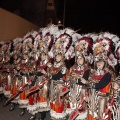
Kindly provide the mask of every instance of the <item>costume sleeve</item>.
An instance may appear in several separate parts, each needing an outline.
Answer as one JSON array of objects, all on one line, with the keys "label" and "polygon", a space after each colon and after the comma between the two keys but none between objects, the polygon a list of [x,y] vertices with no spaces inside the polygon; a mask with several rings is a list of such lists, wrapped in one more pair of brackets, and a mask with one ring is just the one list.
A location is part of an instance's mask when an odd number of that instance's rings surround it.
[{"label": "costume sleeve", "polygon": [[21,77],[22,76],[26,75],[26,73],[20,72]]},{"label": "costume sleeve", "polygon": [[37,72],[36,76],[35,76],[33,81],[32,82],[31,86],[34,86],[36,82],[37,77],[42,76],[44,74],[40,72]]},{"label": "costume sleeve", "polygon": [[98,90],[103,88],[109,84],[111,80],[111,76],[110,73],[106,73],[108,74],[105,74],[103,78],[97,83],[95,83],[95,89],[97,89]]},{"label": "costume sleeve", "polygon": [[20,75],[23,76],[23,73],[21,72],[20,71]]},{"label": "costume sleeve", "polygon": [[35,76],[31,83],[30,87],[34,86],[36,82],[37,76]]},{"label": "costume sleeve", "polygon": [[117,100],[117,101],[120,105],[120,91],[118,91]]},{"label": "costume sleeve", "polygon": [[57,73],[58,74],[52,75],[51,79],[52,78],[54,80],[58,80],[64,76],[66,72],[66,67],[62,67],[62,70]]},{"label": "costume sleeve", "polygon": [[36,76],[42,76],[43,74],[44,73],[38,72],[37,72]]},{"label": "costume sleeve", "polygon": [[[87,80],[88,80],[90,71],[89,69],[87,70],[86,70],[83,76],[84,79]],[[78,84],[81,85],[86,85],[82,83],[80,77],[78,80]]]},{"label": "costume sleeve", "polygon": [[35,74],[30,72],[29,75],[29,76],[33,76]]}]

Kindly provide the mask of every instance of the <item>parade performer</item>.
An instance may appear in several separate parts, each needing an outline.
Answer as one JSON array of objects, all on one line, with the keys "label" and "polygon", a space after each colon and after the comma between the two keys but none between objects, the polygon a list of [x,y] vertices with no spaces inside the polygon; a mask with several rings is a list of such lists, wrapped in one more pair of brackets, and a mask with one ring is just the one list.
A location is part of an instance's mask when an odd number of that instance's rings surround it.
[{"label": "parade performer", "polygon": [[119,75],[113,83],[113,85],[114,93],[113,91],[114,97],[114,105],[109,107],[111,107],[112,114],[111,119],[114,120],[119,120],[120,118],[120,77]]},{"label": "parade performer", "polygon": [[[28,119],[32,120],[36,117],[35,116],[37,109],[37,104],[36,106],[37,100],[37,96],[38,95],[34,94],[28,96],[28,95],[32,90],[32,86],[33,88],[36,83],[36,78],[37,70],[36,72],[37,68],[38,54],[37,50],[34,45],[34,43],[36,39],[37,38],[34,38],[34,42],[31,42],[33,43],[29,45],[33,48],[30,54],[31,54],[30,60],[30,64],[29,68],[30,66],[29,72],[29,76],[31,76],[35,77],[33,81],[29,84],[29,89],[27,93],[27,96],[29,100],[27,108],[28,111],[31,115],[32,116]],[[37,32],[33,32],[36,34],[36,33],[39,34]],[[35,35],[33,34],[32,34],[33,36]]]},{"label": "parade performer", "polygon": [[[43,38],[43,40],[41,41],[39,41],[39,45],[42,46],[42,49],[40,49],[40,61],[38,66],[37,67],[37,71],[39,71],[37,75],[38,75],[38,81],[37,79],[38,85],[40,88],[41,86],[41,85],[44,86],[40,89],[40,90],[38,94],[37,104],[38,108],[38,113],[40,113],[41,119],[44,119],[46,115],[46,113],[50,110],[49,101],[49,82],[45,80],[48,79],[44,77],[48,74],[46,73],[49,72],[49,67],[51,66],[51,62],[50,58],[48,54],[49,49],[50,50],[53,43],[53,36],[49,33],[47,33]],[[44,83],[43,85],[42,84],[43,83]]]},{"label": "parade performer", "polygon": [[[17,91],[20,86],[20,68],[21,58],[20,54],[21,56],[20,49],[21,45],[20,41],[21,43],[21,38],[17,38],[13,40],[13,49],[12,58],[13,56],[12,63],[12,71],[13,69],[12,78],[11,92],[11,96],[13,96]],[[19,96],[17,97],[13,100],[11,102],[11,106],[9,110],[10,111],[14,110],[15,108],[15,106],[18,102]]]},{"label": "parade performer", "polygon": [[12,72],[14,71],[11,71],[11,66],[12,68],[10,61],[11,57],[10,50],[10,43],[6,43],[2,46],[3,52],[3,71],[5,72],[4,81],[4,91],[3,89],[4,95],[7,99],[8,98],[11,96],[11,92],[12,78]]},{"label": "parade performer", "polygon": [[[65,88],[63,87],[66,81],[65,79],[66,71],[67,70],[66,66],[64,62],[65,58],[66,59],[70,60],[68,59],[72,58],[72,54],[74,57],[73,53],[74,55],[74,49],[72,45],[72,38],[69,34],[65,33],[62,34],[61,33],[55,42],[52,49],[51,50],[49,54],[54,58],[54,62],[52,67],[50,69],[50,75],[47,76],[50,76],[51,81],[50,88],[50,113],[51,119],[62,119],[66,118],[66,111],[65,96],[67,95],[61,95],[67,90],[66,86]],[[60,32],[62,32],[61,30]]]},{"label": "parade performer", "polygon": [[[48,67],[50,63],[49,64],[50,58],[49,60],[48,52],[51,48],[53,41],[53,37],[52,33],[53,31],[54,33],[56,29],[57,30],[58,29],[54,27],[56,26],[49,26],[49,27],[42,29],[42,31],[38,34],[35,36],[35,42],[34,46],[36,46],[38,55],[39,57],[39,59],[37,63],[37,72],[36,77],[37,79],[34,86],[29,90],[29,92],[36,91],[34,90],[39,89],[35,94],[30,96],[30,97],[34,98],[31,101],[31,105],[28,106],[28,108],[29,112],[33,115],[29,118],[31,119],[35,119],[36,115],[36,113],[40,114],[39,117],[39,119],[44,119],[46,115],[46,112],[50,110],[49,103],[48,89],[49,87],[48,85],[50,84],[46,81],[45,74],[47,73]],[[52,30],[53,30],[52,32],[51,31]]]},{"label": "parade performer", "polygon": [[114,105],[110,107],[112,107],[112,120],[119,120],[120,118],[120,72],[119,68],[120,64],[120,42],[119,40],[116,44],[115,49],[115,55],[118,61],[118,65],[117,63],[118,67],[118,72],[116,73],[118,73],[116,78],[113,82],[113,86],[114,92],[113,90],[114,100]]},{"label": "parade performer", "polygon": [[2,101],[3,95],[3,73],[2,69],[3,65],[3,55],[2,46],[3,42],[0,42],[0,101]]},{"label": "parade performer", "polygon": [[[22,77],[21,81],[20,82],[20,86],[21,86],[27,83],[27,81],[29,78],[29,68],[30,64],[29,59],[29,54],[26,50],[24,54],[23,55],[23,56],[20,66],[20,74]],[[24,115],[25,111],[25,107],[26,109],[29,101],[28,102],[28,98],[26,98],[27,90],[30,88],[27,87],[23,89],[21,87],[20,89],[24,92],[20,93],[20,94],[18,102],[20,109],[21,107],[21,112],[20,116]]]},{"label": "parade performer", "polygon": [[38,70],[37,77],[38,77],[37,80],[37,85],[39,88],[40,89],[38,93],[37,102],[37,113],[39,113],[42,115],[38,116],[40,117],[38,118],[43,120],[45,118],[46,114],[46,112],[50,110],[49,101],[49,90],[48,92],[49,88],[49,82],[48,82],[46,77],[45,77],[47,73],[49,70],[48,71],[49,67],[47,66],[51,65],[49,57],[47,51],[45,53],[45,49],[43,52],[41,52],[40,56],[41,60],[40,58],[40,63],[37,67],[37,72]]},{"label": "parade performer", "polygon": [[[3,58],[2,53],[0,56],[0,95],[3,94],[3,82],[2,78],[3,78],[2,74],[2,70]],[[0,98],[1,99],[1,96]],[[0,101],[1,101],[2,100],[0,100]]]},{"label": "parade performer", "polygon": [[[87,37],[83,37],[79,39],[78,39],[75,44],[75,63],[70,69],[68,74],[67,75],[67,79],[71,80],[70,81],[71,87],[70,86],[69,99],[69,104],[70,104],[66,111],[69,114],[74,114],[72,117],[74,118],[70,118],[71,120],[74,119],[79,120],[83,120],[87,118],[87,115],[88,111],[86,102],[82,103],[82,107],[80,104],[83,99],[85,95],[88,91],[86,88],[86,84],[88,83],[88,80],[90,72],[90,65],[89,67],[90,61],[89,62],[90,58],[90,52],[93,50],[90,50],[92,46],[92,39],[91,39]],[[79,111],[77,116],[76,116],[73,111],[75,110],[78,109]]]},{"label": "parade performer", "polygon": [[[113,66],[112,67],[116,65],[116,60],[113,55],[112,52],[110,55],[110,51],[111,53],[112,51],[112,47],[113,43],[111,39],[107,38],[103,38],[101,39],[96,39],[98,40],[94,41],[93,46],[94,66],[94,70],[91,70],[91,73],[90,78],[89,78],[92,83],[91,85],[90,83],[88,84],[92,86],[91,90],[91,94],[89,96],[89,111],[88,120],[97,120],[95,119],[103,120],[105,118],[104,114],[107,107],[107,102],[108,104],[111,97],[110,95],[111,89],[111,81],[115,78],[112,78],[112,72],[109,66]],[[107,119],[110,119],[110,112],[107,113],[108,117]],[[112,55],[112,60],[111,58]]]},{"label": "parade performer", "polygon": [[[32,54],[31,58],[30,59],[30,64],[29,68],[30,66],[29,73],[30,78],[31,77],[35,77],[33,81],[29,84],[29,89],[27,93],[27,95],[28,95],[29,91],[30,93],[32,88],[36,82],[36,77],[35,76],[37,71],[35,70],[37,70],[36,67],[36,63],[38,59],[37,51],[33,51]],[[35,94],[28,96],[29,102],[28,103],[27,109],[30,114],[32,114],[32,117],[31,115],[30,120],[33,120],[34,117],[33,117],[36,113],[37,108],[36,104],[37,100],[37,95]]]},{"label": "parade performer", "polygon": [[[21,80],[20,74],[20,70],[21,56],[18,55],[20,54],[14,54],[14,55],[13,59],[14,58],[13,62],[12,66],[13,64],[13,72],[12,79],[11,92],[11,96],[15,94],[20,86],[20,78]],[[15,106],[18,102],[19,96],[17,97],[13,100],[11,102],[11,108],[8,110],[11,111],[15,109]]]}]

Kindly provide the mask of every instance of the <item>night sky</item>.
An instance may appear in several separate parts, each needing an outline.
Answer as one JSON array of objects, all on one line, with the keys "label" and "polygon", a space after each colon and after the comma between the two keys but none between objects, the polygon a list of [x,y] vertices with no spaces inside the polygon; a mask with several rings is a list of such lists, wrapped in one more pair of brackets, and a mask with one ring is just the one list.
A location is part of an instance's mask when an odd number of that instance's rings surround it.
[{"label": "night sky", "polygon": [[[65,21],[65,26],[71,26],[71,27],[76,29],[74,30],[81,28],[81,29],[80,33],[95,32],[108,31],[113,33],[116,34],[120,35],[120,6],[119,1],[111,0],[112,1],[104,0],[66,0]],[[62,11],[60,8],[61,11],[58,11],[62,13]],[[63,1],[65,0],[61,0]]]},{"label": "night sky", "polygon": [[[120,36],[120,29],[119,31],[120,25],[120,7],[119,0],[55,0],[56,10],[56,16],[57,20],[61,20],[63,23],[64,4],[65,6],[65,16],[64,23],[65,27],[69,27],[75,29],[73,30],[82,29],[78,32],[81,33],[96,32],[107,31],[117,35]],[[40,1],[42,5],[42,1],[44,0],[5,0],[0,0],[0,3],[1,7],[14,13],[15,10],[19,10],[19,15],[24,18],[32,22],[40,27],[43,27],[42,23],[40,21],[39,23],[40,19],[38,16],[40,16],[39,11],[38,13],[39,7],[37,2]],[[45,14],[45,10],[44,9],[42,13]],[[26,5],[30,7],[25,7]],[[29,15],[28,13],[29,11]]]}]

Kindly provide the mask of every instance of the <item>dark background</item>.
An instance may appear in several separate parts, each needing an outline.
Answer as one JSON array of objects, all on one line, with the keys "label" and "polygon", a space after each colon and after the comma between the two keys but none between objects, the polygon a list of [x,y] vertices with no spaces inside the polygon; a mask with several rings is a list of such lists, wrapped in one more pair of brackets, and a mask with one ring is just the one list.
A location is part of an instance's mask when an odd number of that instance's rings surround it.
[{"label": "dark background", "polygon": [[[0,6],[5,9],[22,17],[26,19],[40,27],[42,27],[46,26],[46,21],[47,17],[45,16],[54,16],[53,24],[57,24],[58,20],[61,20],[65,27],[69,27],[75,29],[73,30],[82,29],[78,32],[81,33],[96,32],[107,31],[117,35],[120,36],[120,29],[119,31],[120,25],[120,7],[119,0],[54,0],[55,8],[55,10],[50,12],[46,9],[47,5],[47,0],[0,0]],[[63,14],[65,13],[65,18]]]}]

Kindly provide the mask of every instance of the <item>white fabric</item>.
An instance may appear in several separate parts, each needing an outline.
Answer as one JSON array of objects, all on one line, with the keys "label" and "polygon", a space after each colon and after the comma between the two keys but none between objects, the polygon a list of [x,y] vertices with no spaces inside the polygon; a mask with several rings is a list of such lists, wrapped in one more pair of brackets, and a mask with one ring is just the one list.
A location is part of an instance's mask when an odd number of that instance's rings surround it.
[{"label": "white fabric", "polygon": [[63,111],[62,113],[56,113],[55,111],[51,110],[50,111],[50,116],[56,119],[60,119],[65,118],[67,114]]}]

